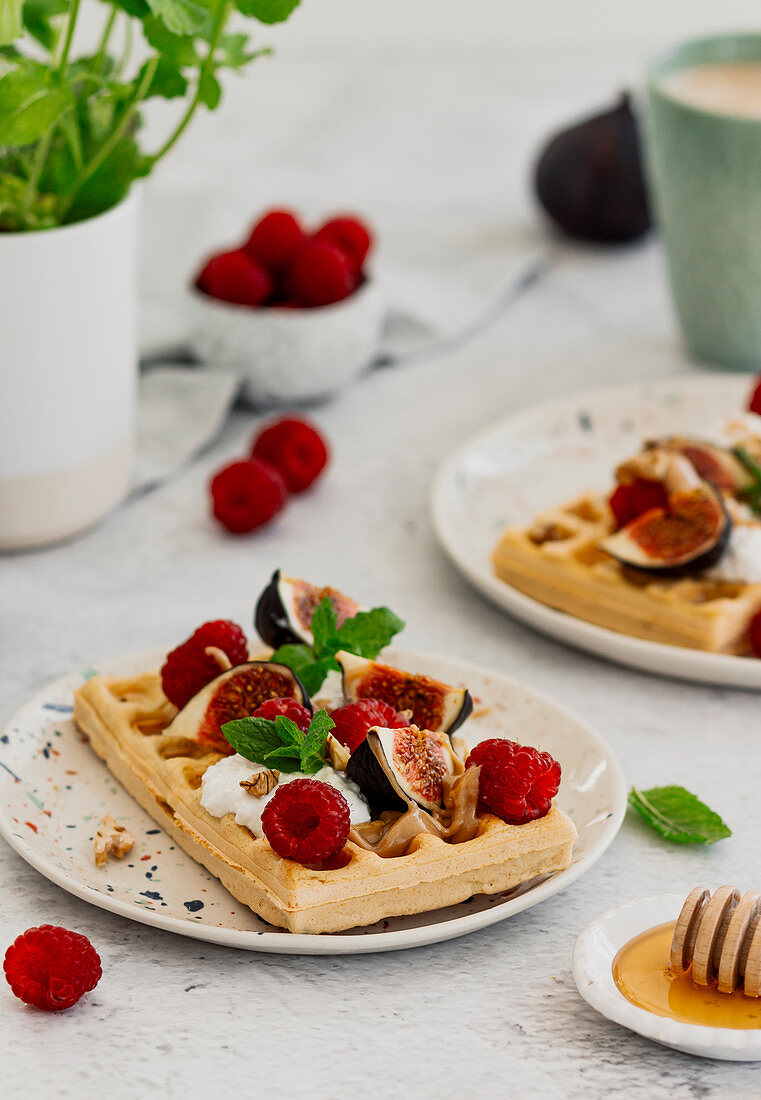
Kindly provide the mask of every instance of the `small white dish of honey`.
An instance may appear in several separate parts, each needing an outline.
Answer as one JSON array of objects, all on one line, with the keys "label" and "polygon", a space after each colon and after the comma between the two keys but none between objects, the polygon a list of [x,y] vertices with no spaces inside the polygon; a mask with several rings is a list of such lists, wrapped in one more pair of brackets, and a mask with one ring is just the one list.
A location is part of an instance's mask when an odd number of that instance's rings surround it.
[{"label": "small white dish of honey", "polygon": [[761,894],[742,894],[731,887],[722,887],[712,893],[698,888],[688,895],[667,894],[640,899],[611,910],[590,924],[576,941],[573,960],[574,977],[581,996],[606,1018],[659,1043],[698,1056],[741,1061],[761,1060],[761,960]]}]

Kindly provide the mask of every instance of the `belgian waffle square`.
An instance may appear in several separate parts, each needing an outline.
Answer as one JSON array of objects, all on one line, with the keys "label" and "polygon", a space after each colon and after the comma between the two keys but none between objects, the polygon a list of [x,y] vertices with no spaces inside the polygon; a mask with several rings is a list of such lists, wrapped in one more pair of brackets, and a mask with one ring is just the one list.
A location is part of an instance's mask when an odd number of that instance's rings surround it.
[{"label": "belgian waffle square", "polygon": [[429,911],[460,902],[476,894],[502,892],[536,877],[568,867],[576,831],[570,819],[554,806],[543,819],[514,827],[486,814],[478,836],[461,844],[449,844],[429,834],[414,838],[406,855],[387,859],[347,842],[348,864],[334,870],[313,870],[277,856],[266,841],[235,822],[233,814],[218,819],[210,815],[200,804],[202,774],[221,757],[212,748],[165,732],[176,711],[163,695],[158,672],[151,672],[125,679],[95,676],[75,693],[74,720],[114,775],[179,846],[216,876],[233,896],[271,924],[298,933],[328,933],[366,925],[388,917]]},{"label": "belgian waffle square", "polygon": [[599,541],[615,529],[614,519],[603,494],[587,494],[541,513],[529,527],[512,526],[504,533],[492,555],[493,570],[500,579],[538,601],[576,617],[614,631],[655,642],[722,653],[741,654],[749,651],[748,625],[753,616],[761,607],[761,584],[739,584],[700,576],[680,578],[655,578],[625,568],[598,548]]}]

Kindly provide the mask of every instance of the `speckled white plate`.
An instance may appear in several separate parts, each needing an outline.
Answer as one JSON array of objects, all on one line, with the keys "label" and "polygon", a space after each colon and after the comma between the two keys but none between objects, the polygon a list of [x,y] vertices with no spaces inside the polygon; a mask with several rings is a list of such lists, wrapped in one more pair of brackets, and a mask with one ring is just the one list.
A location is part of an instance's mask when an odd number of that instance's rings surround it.
[{"label": "speckled white plate", "polygon": [[514,523],[528,523],[539,511],[590,490],[608,487],[615,466],[635,451],[644,438],[681,432],[696,435],[713,430],[723,419],[744,409],[749,388],[748,377],[714,374],[693,375],[596,390],[531,407],[492,426],[453,454],[439,469],[431,491],[432,520],[440,542],[457,568],[489,599],[529,625],[564,642],[604,658],[648,672],[700,682],[761,690],[761,659],[715,654],[636,639],[583,621],[539,603],[493,575],[489,557],[503,530]]},{"label": "speckled white plate", "polygon": [[703,1057],[737,1061],[761,1061],[761,1031],[712,1027],[686,1023],[662,1017],[636,1006],[623,996],[614,982],[612,967],[617,952],[636,935],[660,924],[676,920],[684,902],[684,895],[663,894],[654,897],[642,898],[612,909],[591,923],[577,939],[573,956],[573,973],[580,995],[597,1011],[614,1022],[665,1046]]},{"label": "speckled white plate", "polygon": [[[164,649],[117,659],[60,679],[40,692],[16,714],[0,739],[0,832],[23,858],[53,882],[89,902],[138,921],[197,938],[241,948],[280,953],[328,954],[385,951],[439,942],[479,929],[533,906],[574,881],[600,857],[618,832],[626,807],[626,791],[620,765],[603,738],[575,716],[542,695],[495,672],[463,662],[389,649],[384,657],[406,669],[468,686],[483,716],[471,719],[461,731],[473,744],[489,736],[506,736],[551,752],[562,764],[563,778],[558,803],[573,818],[579,834],[569,869],[501,895],[475,898],[448,908],[415,916],[396,918],[349,932],[316,936],[289,934],[264,923],[239,903],[204,869],[178,848],[118,783],[75,727],[71,718],[73,690],[97,672],[125,676],[161,666]],[[110,861],[99,870],[93,863],[92,844],[97,823],[109,812],[138,838],[134,848],[124,861]]]}]

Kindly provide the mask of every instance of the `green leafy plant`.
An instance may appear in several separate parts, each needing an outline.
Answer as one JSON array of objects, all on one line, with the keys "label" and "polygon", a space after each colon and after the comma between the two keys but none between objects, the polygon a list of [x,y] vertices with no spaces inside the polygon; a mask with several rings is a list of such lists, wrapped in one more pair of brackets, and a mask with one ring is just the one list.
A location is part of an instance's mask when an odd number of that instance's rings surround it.
[{"label": "green leafy plant", "polygon": [[315,774],[325,766],[327,754],[327,734],[336,725],[326,710],[320,710],[313,717],[305,734],[294,722],[282,715],[272,719],[247,717],[222,724],[222,732],[235,751],[250,761],[286,772],[302,772],[306,774]]},{"label": "green leafy plant", "polygon": [[[199,108],[216,109],[221,97],[220,74],[225,70],[239,71],[269,49],[251,47],[248,33],[228,29],[235,13],[267,25],[286,20],[300,0],[86,0],[103,8],[103,23],[99,41],[91,53],[74,57],[74,42],[82,0],[0,0],[0,230],[33,230],[78,221],[103,212],[123,199],[135,179],[146,175],[175,144]],[[158,149],[151,152],[142,150],[137,140],[144,103],[155,97],[184,100],[176,125]],[[139,45],[138,33],[143,37],[139,63],[131,60]]]},{"label": "green leafy plant", "polygon": [[642,791],[633,786],[628,797],[629,803],[643,818],[647,823],[666,839],[679,843],[696,843],[711,844],[732,835],[731,831],[719,816],[690,792],[678,785],[670,785]]},{"label": "green leafy plant", "polygon": [[299,677],[310,695],[318,691],[328,671],[340,668],[334,654],[342,650],[373,660],[404,626],[404,622],[387,607],[374,608],[366,612],[359,612],[338,628],[336,612],[329,598],[325,597],[315,610],[311,625],[314,641],[311,647],[304,644],[290,644],[279,647],[269,660],[289,666]]},{"label": "green leafy plant", "polygon": [[746,488],[742,490],[741,495],[752,511],[761,515],[761,466],[748,451],[741,447],[737,447],[733,449],[737,458],[742,462],[752,479],[752,483]]}]

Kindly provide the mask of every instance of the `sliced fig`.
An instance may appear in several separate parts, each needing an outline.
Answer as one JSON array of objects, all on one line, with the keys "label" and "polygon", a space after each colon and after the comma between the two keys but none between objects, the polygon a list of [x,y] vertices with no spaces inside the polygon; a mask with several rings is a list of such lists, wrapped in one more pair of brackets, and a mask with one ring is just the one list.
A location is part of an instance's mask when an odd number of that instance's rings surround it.
[{"label": "sliced fig", "polygon": [[384,810],[404,810],[411,801],[426,810],[432,811],[443,806],[443,778],[462,772],[462,763],[456,755],[446,733],[422,729],[413,726],[398,728],[372,727],[366,738],[350,757],[346,771],[349,778],[356,782],[367,799],[374,817]]},{"label": "sliced fig", "polygon": [[266,644],[276,648],[282,645],[302,643],[311,646],[314,640],[310,629],[313,616],[317,607],[325,597],[329,598],[336,612],[339,627],[361,609],[357,602],[332,587],[318,587],[300,579],[288,576],[278,569],[273,575],[270,582],[260,595],[255,611],[254,624],[257,631]]},{"label": "sliced fig", "polygon": [[367,698],[379,699],[400,711],[410,711],[412,723],[422,728],[450,733],[460,727],[471,713],[473,708],[472,698],[466,689],[456,688],[423,675],[415,675],[400,669],[378,663],[340,650],[335,656],[342,668],[344,697],[348,703]]},{"label": "sliced fig", "polygon": [[624,565],[661,576],[679,576],[698,572],[716,563],[727,547],[731,530],[731,521],[718,490],[705,481],[700,487],[687,491],[670,493],[665,506],[650,509],[613,534],[600,541],[599,547]]},{"label": "sliced fig", "polygon": [[684,437],[672,437],[655,445],[660,448],[681,454],[688,459],[699,476],[715,486],[732,494],[738,494],[749,488],[753,480],[748,470],[743,464],[731,451],[711,443]]},{"label": "sliced fig", "polygon": [[312,706],[306,691],[295,673],[287,666],[270,662],[258,661],[238,665],[222,673],[198,692],[175,717],[165,732],[195,741],[209,743],[221,752],[229,754],[234,751],[222,734],[221,727],[225,722],[248,716],[269,698],[293,698],[312,713]]}]

